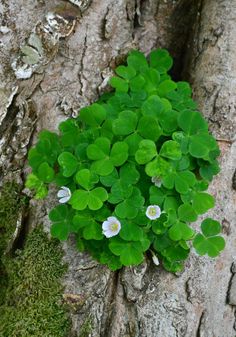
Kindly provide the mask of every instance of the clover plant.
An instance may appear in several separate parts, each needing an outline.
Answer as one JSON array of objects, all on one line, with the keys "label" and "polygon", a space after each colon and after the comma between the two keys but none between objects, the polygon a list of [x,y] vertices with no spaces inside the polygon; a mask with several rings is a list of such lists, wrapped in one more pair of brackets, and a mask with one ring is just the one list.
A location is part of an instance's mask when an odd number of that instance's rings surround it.
[{"label": "clover plant", "polygon": [[215,205],[214,198],[206,192],[209,183],[219,171],[217,159],[220,152],[216,141],[208,130],[208,125],[192,99],[190,85],[185,82],[174,82],[168,73],[173,63],[172,59],[166,50],[159,49],[151,52],[147,60],[140,51],[131,51],[127,59],[127,65],[118,66],[115,71],[117,75],[111,78],[110,83],[114,90],[101,96],[97,102],[81,109],[78,118],[71,118],[59,124],[59,134],[44,130],[40,132],[38,141],[34,148],[30,149],[28,159],[33,172],[27,177],[26,186],[35,190],[37,199],[47,197],[48,185],[53,184],[58,188],[59,204],[49,212],[49,217],[52,223],[51,230],[52,236],[65,241],[71,232],[76,236],[77,246],[80,251],[87,251],[102,264],[106,264],[113,271],[125,266],[136,265],[142,262],[147,251],[151,253],[156,264],[160,259],[165,269],[173,272],[180,271],[190,251],[191,241],[198,254],[216,257],[225,246],[224,239],[220,236],[221,224],[209,217],[202,222],[200,231],[196,231],[189,225]]}]

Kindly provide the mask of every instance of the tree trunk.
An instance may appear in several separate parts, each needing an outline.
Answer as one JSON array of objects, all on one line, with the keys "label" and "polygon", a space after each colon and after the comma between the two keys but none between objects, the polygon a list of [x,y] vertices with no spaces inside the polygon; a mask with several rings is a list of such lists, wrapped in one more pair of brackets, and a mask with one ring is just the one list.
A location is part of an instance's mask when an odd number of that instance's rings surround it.
[{"label": "tree trunk", "polygon": [[[191,254],[183,273],[173,275],[155,266],[147,259],[142,265],[113,272],[91,260],[88,255],[77,252],[73,240],[64,244],[65,258],[69,268],[64,280],[66,299],[71,293],[80,299],[76,310],[72,312],[73,330],[78,336],[105,337],[235,337],[236,267],[235,246],[236,242],[235,191],[232,186],[232,179],[236,165],[235,128],[236,95],[235,91],[236,75],[236,0],[96,0],[90,1],[70,0],[76,5],[71,7],[64,1],[3,0],[0,6],[0,44],[1,48],[0,97],[1,106],[0,121],[1,176],[3,181],[10,179],[22,180],[27,169],[26,158],[28,149],[39,131],[44,128],[56,131],[59,122],[68,117],[77,115],[81,107],[94,102],[107,87],[107,81],[115,66],[124,62],[129,49],[137,48],[148,54],[153,48],[160,47],[168,49],[173,56],[175,65],[172,71],[173,79],[190,81],[200,109],[208,120],[212,131],[219,143],[221,150],[221,172],[209,187],[216,200],[216,208],[209,214],[222,222],[227,245],[223,253],[215,260]],[[23,60],[18,48],[29,43],[29,37],[34,30],[46,27],[49,12],[66,17],[63,27],[57,28],[50,37],[42,36],[43,46],[47,53],[31,67],[30,71],[22,70]],[[32,202],[35,206],[27,220],[27,225],[33,226],[38,223],[44,223],[46,230],[49,226],[47,215],[53,200],[42,202]]]}]

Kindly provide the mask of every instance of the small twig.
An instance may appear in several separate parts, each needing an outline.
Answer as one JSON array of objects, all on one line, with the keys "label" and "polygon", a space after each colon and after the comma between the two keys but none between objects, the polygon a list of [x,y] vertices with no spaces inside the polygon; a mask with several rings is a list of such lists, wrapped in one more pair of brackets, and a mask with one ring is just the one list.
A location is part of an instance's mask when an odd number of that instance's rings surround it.
[{"label": "small twig", "polygon": [[235,139],[229,140],[230,139],[216,138],[217,141],[222,142],[230,143],[231,144],[235,142]]}]

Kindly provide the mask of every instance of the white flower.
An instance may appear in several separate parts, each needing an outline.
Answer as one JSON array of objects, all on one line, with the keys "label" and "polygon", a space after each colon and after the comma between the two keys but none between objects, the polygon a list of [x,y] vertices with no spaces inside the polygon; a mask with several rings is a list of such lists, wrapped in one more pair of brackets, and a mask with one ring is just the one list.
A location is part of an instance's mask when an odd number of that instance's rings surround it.
[{"label": "white flower", "polygon": [[57,196],[59,199],[59,203],[64,203],[68,202],[71,197],[71,192],[69,188],[64,186],[63,185],[59,191],[58,190]]},{"label": "white flower", "polygon": [[102,226],[103,232],[104,235],[108,238],[112,237],[118,234],[121,228],[121,224],[116,217],[112,216],[113,217],[108,217],[108,219],[107,220],[103,222]]},{"label": "white flower", "polygon": [[162,184],[162,183],[161,179],[158,177],[152,177],[151,181],[155,184],[154,185],[160,188]]},{"label": "white flower", "polygon": [[151,205],[149,206],[148,206],[146,211],[146,215],[149,219],[154,220],[160,217],[161,213],[161,210],[159,206],[157,205]]},{"label": "white flower", "polygon": [[158,257],[153,253],[152,254],[152,259],[154,264],[158,266],[160,264],[159,261]]}]

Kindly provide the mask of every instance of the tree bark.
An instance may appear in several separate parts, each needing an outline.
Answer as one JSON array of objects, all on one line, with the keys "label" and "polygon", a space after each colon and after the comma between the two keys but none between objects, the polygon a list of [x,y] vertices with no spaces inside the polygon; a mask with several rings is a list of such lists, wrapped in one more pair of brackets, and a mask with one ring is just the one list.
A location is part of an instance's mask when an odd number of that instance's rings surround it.
[{"label": "tree bark", "polygon": [[[221,172],[211,184],[210,191],[216,198],[216,206],[210,215],[222,222],[227,245],[223,253],[215,260],[197,256],[193,251],[186,265],[184,272],[178,275],[173,275],[155,266],[147,259],[142,265],[113,272],[91,260],[88,255],[77,252],[72,239],[64,244],[65,256],[69,269],[64,281],[65,295],[74,294],[79,299],[77,309],[71,313],[74,332],[79,336],[86,322],[90,321],[90,328],[86,336],[97,337],[235,337],[236,273],[236,261],[235,250],[236,242],[235,191],[232,186],[232,179],[236,166],[235,132],[236,128],[236,95],[235,91],[236,75],[236,2],[231,0],[93,0],[86,9],[81,7],[82,1],[73,1],[77,6],[71,7],[62,1],[4,0],[0,5],[0,48],[1,61],[0,72],[0,138],[1,162],[0,175],[3,181],[14,178],[21,182],[27,169],[26,158],[28,149],[41,129],[56,130],[58,123],[68,117],[77,115],[81,107],[94,102],[107,87],[107,81],[116,66],[124,61],[129,49],[138,48],[147,54],[155,47],[165,47],[173,55],[175,63],[172,73],[175,80],[189,80],[200,109],[208,120],[212,131],[219,143],[221,150]],[[47,40],[50,51],[34,68],[29,78],[21,79],[13,64],[20,54],[19,47],[27,45],[30,34],[38,27],[45,27],[48,12],[57,13],[65,17],[65,11],[70,11],[72,18],[63,26],[64,32],[55,32],[55,41]],[[26,223],[31,226],[43,222],[47,231],[50,225],[47,214],[55,200],[51,198],[44,202],[31,202],[35,206]],[[78,3],[81,9],[77,13]]]}]

